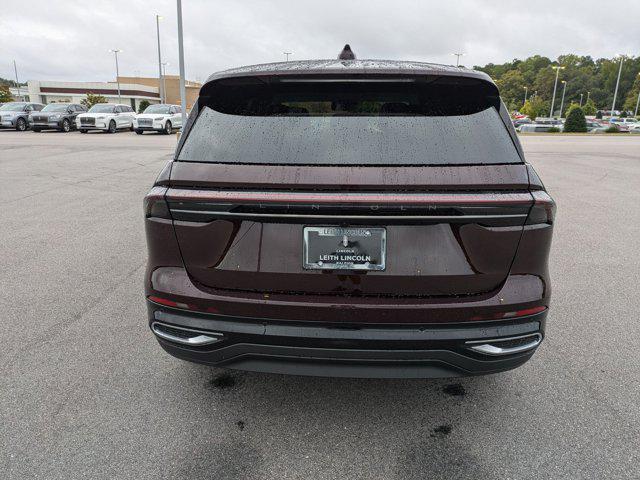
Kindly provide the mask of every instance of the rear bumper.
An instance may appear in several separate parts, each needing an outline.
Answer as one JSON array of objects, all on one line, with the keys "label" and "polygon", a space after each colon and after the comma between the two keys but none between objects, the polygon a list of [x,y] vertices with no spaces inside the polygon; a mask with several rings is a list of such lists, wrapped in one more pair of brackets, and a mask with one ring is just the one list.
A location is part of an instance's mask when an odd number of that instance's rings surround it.
[{"label": "rear bumper", "polygon": [[495,373],[516,368],[531,358],[537,346],[528,350],[512,354],[492,355],[478,352],[470,347],[491,340],[518,337],[543,339],[547,312],[507,321],[476,322],[445,325],[426,324],[420,325],[352,325],[310,322],[276,322],[272,320],[211,314],[201,314],[165,307],[148,301],[149,324],[153,331],[158,325],[191,329],[212,336],[218,340],[213,343],[200,346],[185,345],[157,337],[162,348],[175,357],[198,363],[240,370],[286,374],[339,377],[386,378],[429,378],[467,376]]}]

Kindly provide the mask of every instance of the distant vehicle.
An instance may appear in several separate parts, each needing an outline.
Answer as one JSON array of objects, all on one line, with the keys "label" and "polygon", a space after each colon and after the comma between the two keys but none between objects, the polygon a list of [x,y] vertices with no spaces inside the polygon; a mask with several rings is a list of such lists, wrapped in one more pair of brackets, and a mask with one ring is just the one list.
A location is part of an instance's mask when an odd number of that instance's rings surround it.
[{"label": "distant vehicle", "polygon": [[634,134],[640,134],[640,123],[636,124],[635,124],[629,127],[629,133]]},{"label": "distant vehicle", "polygon": [[613,123],[607,123],[603,122],[588,132],[597,134],[600,133],[607,133],[607,131],[610,127],[614,127],[619,133],[625,133],[629,132],[629,127],[623,126]]},{"label": "distant vehicle", "polygon": [[587,120],[586,123],[587,128],[587,132],[591,132],[597,129],[603,128],[601,129],[605,130],[608,127],[604,127],[601,123],[593,121]]},{"label": "distant vehicle", "polygon": [[541,133],[548,132],[550,129],[555,128],[559,130],[563,129],[562,125],[533,123],[531,124],[527,124],[519,126],[516,130],[522,133]]},{"label": "distant vehicle", "polygon": [[181,106],[177,105],[163,104],[155,104],[147,107],[143,113],[138,115],[134,118],[133,125],[134,130],[137,134],[141,134],[145,131],[153,131],[165,134],[171,134],[173,130],[181,128],[182,124]]},{"label": "distant vehicle", "polygon": [[523,125],[530,124],[534,123],[534,121],[527,117],[523,117],[525,118],[520,118],[513,121],[513,124],[515,128],[517,128]]},{"label": "distant vehicle", "polygon": [[564,122],[562,119],[550,118],[542,117],[538,117],[534,120],[536,124],[546,125],[550,125],[559,126],[564,124]]},{"label": "distant vehicle", "polygon": [[135,117],[135,112],[130,106],[119,104],[105,104],[97,104],[91,107],[88,112],[79,114],[76,118],[76,126],[81,133],[87,133],[88,130],[101,130],[108,133],[114,133],[119,129],[133,129],[133,120]]},{"label": "distant vehicle", "polygon": [[8,102],[0,107],[0,128],[13,128],[19,131],[26,131],[29,127],[28,121],[29,115],[33,112],[39,111],[43,109],[44,105],[39,103],[25,102]]},{"label": "distant vehicle", "polygon": [[614,117],[610,119],[609,118],[609,123],[614,123],[623,126],[629,127],[636,124],[640,123],[638,119],[633,117],[621,118]]},{"label": "distant vehicle", "polygon": [[76,124],[75,120],[78,114],[86,112],[87,108],[80,104],[58,103],[54,103],[46,106],[39,112],[32,113],[29,117],[29,125],[34,132],[38,132],[49,129],[55,129],[59,131],[68,132],[76,128]]}]

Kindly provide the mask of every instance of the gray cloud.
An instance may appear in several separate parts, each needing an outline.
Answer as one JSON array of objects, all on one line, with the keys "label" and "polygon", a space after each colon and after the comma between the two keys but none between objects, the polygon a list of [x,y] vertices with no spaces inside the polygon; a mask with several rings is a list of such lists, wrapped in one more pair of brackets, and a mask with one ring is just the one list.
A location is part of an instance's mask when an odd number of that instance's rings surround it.
[{"label": "gray cloud", "polygon": [[[518,2],[514,1],[460,0],[454,2],[397,0],[337,1],[183,0],[187,78],[202,80],[215,71],[239,65],[280,61],[285,50],[293,52],[293,59],[334,58],[344,43],[349,43],[360,58],[410,59],[452,64],[451,51],[466,52],[463,64],[480,65],[540,54],[554,58],[563,53],[575,53],[608,58],[618,53],[640,54],[637,20],[640,16],[640,1],[613,7],[603,0]],[[74,80],[109,80],[114,78],[114,60],[108,49],[116,47],[124,50],[120,60],[121,74],[151,76],[157,74],[155,28],[155,13],[165,16],[161,24],[162,45],[168,73],[176,73],[178,68],[177,54],[176,9],[174,0],[91,2],[32,0],[28,2],[8,2],[0,19],[0,76],[13,79],[12,60],[17,59],[21,79]]]}]

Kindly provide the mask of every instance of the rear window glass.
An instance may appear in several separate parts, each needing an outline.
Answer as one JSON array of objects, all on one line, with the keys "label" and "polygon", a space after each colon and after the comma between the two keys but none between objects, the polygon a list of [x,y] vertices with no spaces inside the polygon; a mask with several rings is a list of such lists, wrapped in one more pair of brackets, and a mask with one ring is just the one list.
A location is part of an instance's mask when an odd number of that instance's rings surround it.
[{"label": "rear window glass", "polygon": [[498,112],[500,103],[496,88],[487,82],[459,77],[381,78],[331,78],[327,79],[274,77],[270,79],[234,79],[215,82],[204,87],[199,100],[200,112],[178,156],[183,161],[253,164],[318,165],[429,165],[518,163],[522,161]]}]

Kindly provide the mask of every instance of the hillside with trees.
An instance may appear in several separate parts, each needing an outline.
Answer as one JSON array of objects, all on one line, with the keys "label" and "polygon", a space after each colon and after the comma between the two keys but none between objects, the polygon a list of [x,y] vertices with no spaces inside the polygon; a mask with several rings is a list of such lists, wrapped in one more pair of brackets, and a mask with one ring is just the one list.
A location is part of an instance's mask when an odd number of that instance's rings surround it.
[{"label": "hillside with trees", "polygon": [[[586,114],[592,114],[593,109],[611,109],[620,62],[619,59],[599,59],[595,60],[591,57],[570,54],[561,56],[554,60],[538,55],[522,60],[517,59],[503,64],[489,64],[473,67],[490,75],[499,87],[503,99],[510,110],[521,110],[523,106],[526,86],[528,98],[535,113],[546,117],[549,113],[556,71],[551,66],[566,67],[560,71],[554,109],[559,113],[563,87],[562,80],[567,81],[563,112],[563,117],[572,104],[580,104],[580,94],[583,94],[582,104],[585,108],[588,97],[593,104],[584,109]],[[634,111],[640,89],[640,57],[626,57],[623,64],[616,104],[616,109]]]}]

